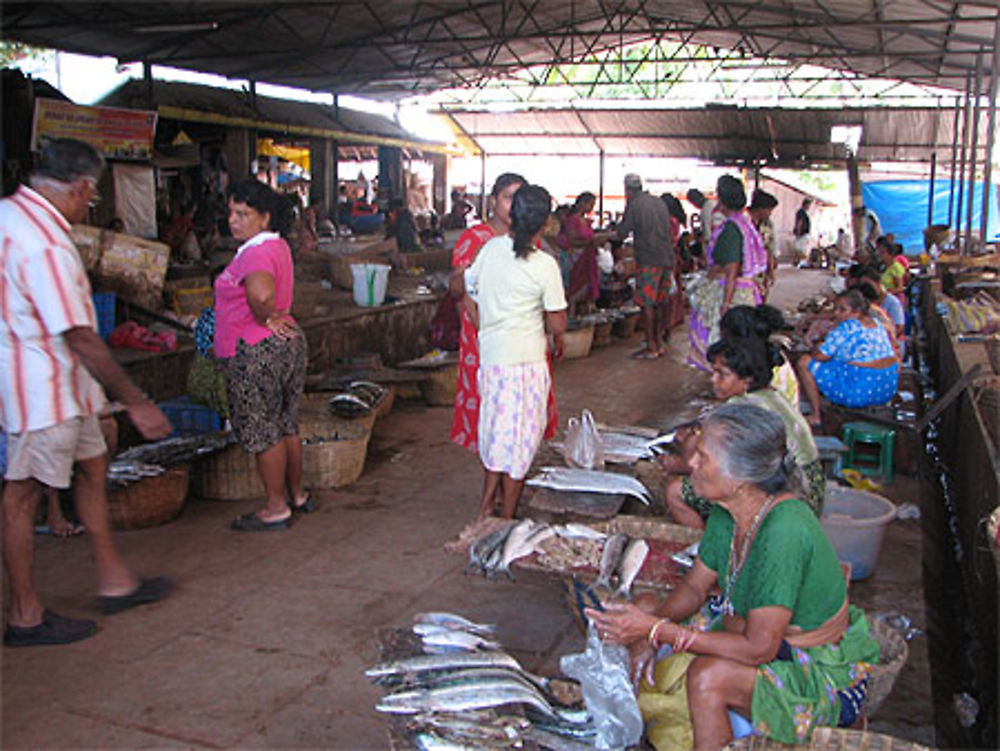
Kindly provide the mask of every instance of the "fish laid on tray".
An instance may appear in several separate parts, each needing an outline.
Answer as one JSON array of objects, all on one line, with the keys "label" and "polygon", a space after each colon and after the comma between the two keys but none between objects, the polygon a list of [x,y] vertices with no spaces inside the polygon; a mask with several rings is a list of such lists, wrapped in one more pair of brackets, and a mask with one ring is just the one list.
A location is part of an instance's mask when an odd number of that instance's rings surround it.
[{"label": "fish laid on tray", "polygon": [[648,506],[652,499],[647,488],[636,478],[619,473],[563,467],[542,467],[538,474],[526,481],[527,485],[571,492],[590,492],[608,494],[625,494],[636,498]]},{"label": "fish laid on tray", "polygon": [[604,533],[578,523],[569,523],[562,525],[551,525],[530,519],[525,519],[510,525],[493,530],[472,541],[469,547],[469,561],[465,569],[466,573],[482,573],[491,579],[502,574],[513,580],[510,567],[513,562],[536,553],[554,555],[571,566],[589,564],[589,557],[580,556],[575,564],[567,560],[567,552],[572,550],[589,551],[605,537]]},{"label": "fish laid on tray", "polygon": [[640,460],[650,460],[662,453],[675,439],[675,433],[671,432],[652,439],[630,433],[611,431],[599,429],[599,433],[602,444],[604,457],[606,461],[617,463],[633,464]]}]

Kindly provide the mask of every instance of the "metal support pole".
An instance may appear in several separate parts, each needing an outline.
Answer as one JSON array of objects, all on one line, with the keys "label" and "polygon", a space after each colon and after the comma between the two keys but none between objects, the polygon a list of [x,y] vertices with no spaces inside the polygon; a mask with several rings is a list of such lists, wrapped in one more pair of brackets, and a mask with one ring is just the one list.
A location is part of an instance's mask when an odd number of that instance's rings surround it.
[{"label": "metal support pole", "polygon": [[949,173],[950,179],[949,197],[947,223],[950,228],[952,226],[954,209],[955,187],[955,180],[957,161],[960,119],[962,110],[956,98],[954,110],[953,125],[953,134],[951,150],[951,157]]},{"label": "metal support pole", "polygon": [[982,48],[976,55],[973,116],[970,144],[968,201],[965,243],[965,252],[969,253],[971,248],[974,199],[974,190],[976,179],[976,173],[978,150],[979,128],[979,119],[981,108],[981,98],[980,93],[982,78]]},{"label": "metal support pole", "polygon": [[488,219],[487,212],[487,198],[486,175],[486,154],[483,149],[481,152],[481,178],[480,182],[481,186],[480,205],[480,214],[484,221]]},{"label": "metal support pole", "polygon": [[604,205],[605,171],[605,153],[602,148],[599,152],[599,186],[598,211],[599,223],[603,228],[604,220]]},{"label": "metal support pole", "polygon": [[963,122],[961,140],[958,176],[959,176],[959,188],[955,215],[956,243],[960,253],[961,249],[962,210],[965,186],[966,163],[969,128],[971,117],[971,102],[970,98],[972,85],[972,74],[968,73],[966,77],[965,97],[963,108]]},{"label": "metal support pole", "polygon": [[991,191],[993,150],[995,139],[998,89],[1000,89],[1000,38],[1000,13],[998,13],[995,29],[993,55],[989,101],[987,140],[984,168],[983,198],[981,220],[981,235],[983,243],[987,240],[988,220],[991,208],[990,197]]},{"label": "metal support pole", "polygon": [[936,171],[937,163],[937,157],[936,152],[932,152],[931,157],[929,188],[927,227],[930,227],[933,223],[933,215]]}]

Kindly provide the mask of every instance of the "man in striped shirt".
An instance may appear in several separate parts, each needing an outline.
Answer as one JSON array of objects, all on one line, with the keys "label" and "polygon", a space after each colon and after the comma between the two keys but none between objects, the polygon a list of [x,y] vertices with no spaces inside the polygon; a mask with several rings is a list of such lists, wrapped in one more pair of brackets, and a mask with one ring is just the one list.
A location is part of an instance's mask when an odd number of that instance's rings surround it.
[{"label": "man in striped shirt", "polygon": [[97,184],[105,162],[90,145],[71,139],[55,139],[44,148],[30,183],[0,202],[0,364],[0,422],[8,433],[8,463],[2,497],[4,569],[10,584],[10,610],[3,640],[8,647],[66,643],[88,637],[97,630],[94,621],[65,618],[44,609],[35,590],[32,575],[34,517],[43,486],[74,489],[74,503],[91,539],[98,581],[97,607],[107,614],[163,598],[170,589],[169,579],[138,579],[123,563],[110,534],[106,491],[107,451],[96,416],[106,406],[105,389],[122,404],[139,432],[148,439],[164,438],[172,431],[169,422],[124,373],[98,335],[89,281],[69,233],[70,223],[86,220],[88,205],[97,199]]}]

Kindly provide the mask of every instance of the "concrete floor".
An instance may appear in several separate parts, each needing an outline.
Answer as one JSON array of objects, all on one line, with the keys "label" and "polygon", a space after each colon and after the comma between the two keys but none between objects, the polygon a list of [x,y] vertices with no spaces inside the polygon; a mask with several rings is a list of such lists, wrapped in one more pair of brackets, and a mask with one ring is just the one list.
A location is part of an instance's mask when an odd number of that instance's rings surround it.
[{"label": "concrete floor", "polygon": [[[477,459],[447,440],[452,410],[398,402],[396,410],[376,426],[364,476],[350,488],[316,493],[323,507],[285,533],[250,535],[229,532],[229,519],[255,505],[190,499],[180,519],[162,527],[117,536],[126,557],[141,574],[169,574],[179,586],[170,600],[100,620],[100,632],[92,639],[65,647],[2,651],[2,748],[307,748],[386,749],[385,721],[371,709],[380,692],[364,679],[362,668],[378,659],[373,635],[379,627],[406,625],[417,610],[443,609],[499,624],[499,639],[529,667],[554,674],[560,655],[580,650],[583,642],[555,581],[540,575],[521,575],[515,584],[462,576],[463,560],[441,549],[476,513],[481,475]],[[682,366],[687,331],[677,330],[669,358],[644,363],[627,358],[640,337],[593,352],[589,358],[560,363],[555,370],[561,422],[588,406],[601,421],[663,426],[705,390],[707,380]],[[871,580],[851,586],[854,599],[869,608],[904,613],[922,626],[919,521],[892,524],[879,569]],[[93,572],[86,541],[37,538],[36,577],[47,606],[65,614],[89,615]],[[933,741],[927,652],[919,638],[911,642],[912,658],[872,728],[912,740]],[[826,283],[820,273],[783,270],[774,299],[779,305],[794,302]],[[892,490],[913,499],[920,486],[902,481]]]}]

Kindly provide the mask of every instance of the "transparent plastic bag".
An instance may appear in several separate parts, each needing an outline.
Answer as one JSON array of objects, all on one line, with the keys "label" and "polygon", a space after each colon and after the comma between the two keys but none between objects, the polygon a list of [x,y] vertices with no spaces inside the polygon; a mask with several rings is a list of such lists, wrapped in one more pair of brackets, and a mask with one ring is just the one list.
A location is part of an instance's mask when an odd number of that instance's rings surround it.
[{"label": "transparent plastic bag", "polygon": [[643,732],[643,724],[631,678],[628,651],[624,646],[603,643],[599,637],[595,625],[591,622],[588,626],[586,652],[562,657],[560,663],[562,673],[579,681],[588,713],[593,719],[597,735],[595,745],[598,750],[623,749],[639,743]]},{"label": "transparent plastic bag", "polygon": [[585,409],[582,413],[580,419],[572,418],[568,419],[565,444],[565,458],[571,466],[587,469],[603,469],[605,463],[602,439],[594,421],[592,413]]}]

